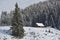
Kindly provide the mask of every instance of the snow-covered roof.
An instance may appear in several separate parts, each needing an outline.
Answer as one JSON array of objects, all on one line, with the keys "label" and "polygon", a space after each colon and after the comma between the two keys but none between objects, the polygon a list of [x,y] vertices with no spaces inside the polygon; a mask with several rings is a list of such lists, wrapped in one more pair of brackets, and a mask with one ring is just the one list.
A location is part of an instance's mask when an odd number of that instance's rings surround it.
[{"label": "snow-covered roof", "polygon": [[44,26],[44,24],[42,23],[36,23],[38,27],[39,26]]}]

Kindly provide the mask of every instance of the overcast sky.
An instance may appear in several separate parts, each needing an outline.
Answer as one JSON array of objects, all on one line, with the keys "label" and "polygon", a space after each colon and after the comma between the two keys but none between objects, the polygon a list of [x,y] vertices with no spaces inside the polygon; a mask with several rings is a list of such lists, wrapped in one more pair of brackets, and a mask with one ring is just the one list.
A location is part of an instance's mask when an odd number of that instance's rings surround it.
[{"label": "overcast sky", "polygon": [[44,0],[0,0],[0,13],[3,11],[7,11],[8,12],[12,10],[14,10],[15,3],[17,2],[20,8],[23,9],[28,6],[32,4],[37,3],[41,1],[46,1]]}]

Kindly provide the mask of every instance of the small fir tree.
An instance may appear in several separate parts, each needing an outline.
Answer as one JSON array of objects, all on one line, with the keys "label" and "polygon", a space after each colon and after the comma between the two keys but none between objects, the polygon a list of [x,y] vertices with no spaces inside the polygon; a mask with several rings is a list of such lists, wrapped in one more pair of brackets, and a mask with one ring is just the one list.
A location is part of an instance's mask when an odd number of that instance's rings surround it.
[{"label": "small fir tree", "polygon": [[15,11],[13,15],[12,22],[12,28],[11,26],[12,31],[12,35],[17,37],[22,38],[24,36],[24,32],[22,19],[20,11],[19,7],[18,9],[18,4],[16,3],[15,7]]}]

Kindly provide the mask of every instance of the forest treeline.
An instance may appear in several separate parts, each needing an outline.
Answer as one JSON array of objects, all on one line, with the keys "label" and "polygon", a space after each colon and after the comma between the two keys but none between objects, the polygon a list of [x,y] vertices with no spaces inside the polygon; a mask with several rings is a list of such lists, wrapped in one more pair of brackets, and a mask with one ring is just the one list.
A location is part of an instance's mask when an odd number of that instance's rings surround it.
[{"label": "forest treeline", "polygon": [[[30,5],[31,6],[24,8],[26,9],[21,9],[21,12],[20,10],[23,20],[23,22],[24,26],[28,26],[37,27],[36,23],[39,22],[37,23],[42,23],[46,26],[50,26],[54,28],[60,29],[59,25],[60,27],[60,0],[47,0],[49,1],[40,2],[36,4]],[[8,11],[3,11],[1,15],[0,25],[2,26],[3,25],[11,25],[11,21],[14,11],[14,10],[9,13],[6,12]]]}]

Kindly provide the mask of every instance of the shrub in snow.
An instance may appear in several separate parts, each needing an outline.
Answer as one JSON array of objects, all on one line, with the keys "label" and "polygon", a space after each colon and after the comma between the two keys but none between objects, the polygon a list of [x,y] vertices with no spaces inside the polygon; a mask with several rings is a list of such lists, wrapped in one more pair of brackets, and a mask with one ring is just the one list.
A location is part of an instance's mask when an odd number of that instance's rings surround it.
[{"label": "shrub in snow", "polygon": [[30,32],[31,35],[35,35],[35,32]]},{"label": "shrub in snow", "polygon": [[4,36],[3,40],[7,40],[6,36],[5,38]]}]

